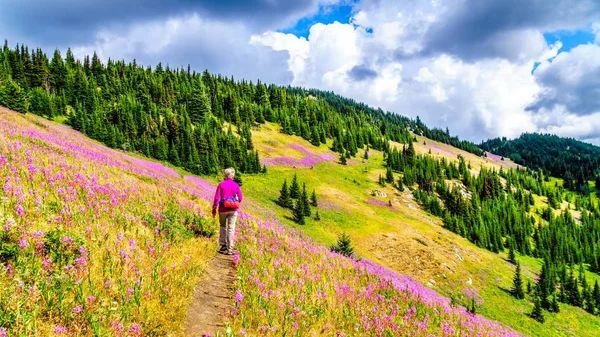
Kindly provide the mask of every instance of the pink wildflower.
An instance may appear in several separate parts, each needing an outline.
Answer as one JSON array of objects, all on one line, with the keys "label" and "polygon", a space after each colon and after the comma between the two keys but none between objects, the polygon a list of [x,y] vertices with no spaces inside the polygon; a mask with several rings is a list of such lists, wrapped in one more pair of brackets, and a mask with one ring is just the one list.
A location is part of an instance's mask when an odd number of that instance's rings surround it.
[{"label": "pink wildflower", "polygon": [[236,294],[236,301],[237,303],[241,302],[244,298],[244,297],[239,289],[238,291],[237,289]]},{"label": "pink wildflower", "polygon": [[59,335],[64,334],[68,332],[67,328],[66,328],[62,326],[55,326],[54,333],[55,335]]}]

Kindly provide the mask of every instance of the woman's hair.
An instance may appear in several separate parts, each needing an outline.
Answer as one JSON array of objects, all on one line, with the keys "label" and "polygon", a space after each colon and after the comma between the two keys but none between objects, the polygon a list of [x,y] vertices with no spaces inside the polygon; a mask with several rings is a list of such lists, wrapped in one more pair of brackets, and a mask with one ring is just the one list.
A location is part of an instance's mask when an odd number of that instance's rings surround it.
[{"label": "woman's hair", "polygon": [[224,174],[225,172],[225,177],[229,178],[233,178],[235,174],[235,169],[233,168],[227,168],[226,170],[225,168]]}]

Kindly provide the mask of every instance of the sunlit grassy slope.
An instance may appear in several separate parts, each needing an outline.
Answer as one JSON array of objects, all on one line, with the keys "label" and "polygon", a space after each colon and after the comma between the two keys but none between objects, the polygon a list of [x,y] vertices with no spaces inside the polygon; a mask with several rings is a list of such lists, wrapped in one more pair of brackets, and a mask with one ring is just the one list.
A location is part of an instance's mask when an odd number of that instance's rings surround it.
[{"label": "sunlit grassy slope", "polygon": [[[0,179],[3,183],[0,197],[0,336],[184,336],[182,324],[193,289],[209,259],[215,254],[216,242],[199,236],[215,229],[215,222],[205,216],[214,185],[205,180],[140,157],[108,149],[61,125],[35,117],[0,109]],[[239,219],[237,249],[232,258],[236,279],[223,330],[216,336],[480,336],[519,336],[514,330],[478,315],[473,315],[406,276],[391,272],[365,260],[353,261],[316,244],[301,232],[280,224],[266,209],[250,201]],[[331,156],[325,154],[301,163],[312,165]],[[315,155],[296,145],[295,150],[310,156]],[[246,178],[251,182],[266,178],[261,175]],[[248,213],[263,214],[264,222]]]},{"label": "sunlit grassy slope", "polygon": [[[578,308],[562,305],[560,315],[546,314],[547,323],[541,324],[526,316],[534,308],[531,302],[514,300],[507,292],[512,286],[514,266],[506,260],[506,254],[497,255],[477,247],[465,239],[444,229],[440,219],[427,215],[414,200],[410,191],[400,192],[390,187],[382,188],[376,183],[379,174],[384,175],[382,152],[371,150],[367,161],[362,159],[362,151],[345,166],[337,163],[337,156],[324,146],[317,148],[299,137],[280,134],[276,125],[268,124],[253,132],[254,143],[264,161],[271,164],[276,157],[276,163],[268,167],[268,175],[248,177],[244,181],[245,195],[256,203],[254,212],[274,216],[295,227],[300,228],[321,244],[329,245],[335,242],[338,234],[344,232],[349,234],[359,255],[401,273],[411,275],[423,284],[454,298],[458,304],[469,304],[469,297],[474,295],[479,303],[478,312],[488,317],[505,323],[523,333],[538,336],[593,336],[595,331],[600,331],[600,320]],[[295,173],[300,183],[306,183],[308,192],[315,189],[319,200],[320,221],[308,220],[305,226],[295,225],[291,219],[291,212],[276,205],[282,183],[286,178],[289,184]],[[517,167],[514,163],[490,154],[484,158],[418,136],[414,147],[418,152],[455,160],[459,153],[471,163],[473,173],[477,172],[481,165],[495,169]],[[532,280],[541,267],[540,261],[532,258],[521,258],[526,280]],[[306,153],[311,153],[320,160],[309,161],[309,165],[302,165],[307,158]],[[386,193],[386,197],[371,196],[374,189]],[[596,280],[597,276],[588,273],[588,279]]]},{"label": "sunlit grassy slope", "polygon": [[36,116],[20,114],[0,108],[0,336],[182,336],[184,319],[193,289],[216,248],[216,242],[193,234],[199,229],[214,230],[216,223],[204,215],[208,205],[205,191],[194,177],[185,178],[175,170],[157,163],[107,148],[62,125],[50,122]]}]

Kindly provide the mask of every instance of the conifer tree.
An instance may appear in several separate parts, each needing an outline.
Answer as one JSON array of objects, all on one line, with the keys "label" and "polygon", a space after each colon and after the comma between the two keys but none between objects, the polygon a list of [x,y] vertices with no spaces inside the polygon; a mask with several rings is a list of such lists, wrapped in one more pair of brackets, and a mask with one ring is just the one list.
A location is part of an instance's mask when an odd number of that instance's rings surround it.
[{"label": "conifer tree", "polygon": [[321,220],[318,210],[316,210],[315,217],[314,219],[317,221]]},{"label": "conifer tree", "polygon": [[513,244],[511,239],[509,242],[509,251],[508,258],[511,262],[516,263],[516,258]]},{"label": "conifer tree", "polygon": [[195,84],[190,95],[190,97],[187,108],[188,114],[192,123],[199,123],[205,119],[210,112],[210,105],[209,101],[200,85]]},{"label": "conifer tree", "polygon": [[339,253],[348,257],[352,257],[354,255],[354,251],[352,245],[350,237],[345,233],[340,234],[342,235],[338,235],[338,240],[336,244],[331,246],[330,249],[335,252]]},{"label": "conifer tree", "polygon": [[306,191],[306,185],[304,182],[303,187],[303,189],[301,195],[302,205],[304,216],[309,217],[311,216],[311,212],[309,200],[308,195]]},{"label": "conifer tree", "polygon": [[297,180],[297,176],[298,175],[294,174],[289,191],[290,198],[295,199],[296,199],[300,196],[300,192],[299,185]]},{"label": "conifer tree", "polygon": [[312,206],[317,207],[318,205],[317,196],[314,188],[311,195],[311,202]]},{"label": "conifer tree", "polygon": [[517,264],[515,274],[513,281],[513,287],[511,290],[512,295],[516,298],[519,299],[524,299],[525,297],[524,293],[523,292],[523,284],[521,276],[521,267],[519,262],[517,262]]},{"label": "conifer tree", "polygon": [[545,320],[542,309],[541,300],[538,293],[535,298],[534,301],[534,308],[530,316],[534,319],[541,323],[545,323]]},{"label": "conifer tree", "polygon": [[9,79],[0,84],[0,104],[10,109],[23,113],[27,112],[27,106],[26,95],[23,89],[16,82],[9,78]]},{"label": "conifer tree", "polygon": [[555,313],[559,313],[560,311],[560,307],[558,302],[556,293],[554,293],[551,304],[551,311]]},{"label": "conifer tree", "polygon": [[402,178],[398,178],[397,183],[397,189],[401,192],[405,191],[404,190],[404,186]]},{"label": "conifer tree", "polygon": [[598,283],[598,281],[596,281],[592,292],[592,301],[594,302],[596,309],[596,313],[597,311],[600,315],[600,289]]},{"label": "conifer tree", "polygon": [[389,165],[386,169],[386,182],[389,183],[393,183],[394,181],[394,179],[391,167]]},{"label": "conifer tree", "polygon": [[243,180],[241,172],[237,171],[235,175],[234,176],[233,180],[240,186],[244,185],[243,184]]},{"label": "conifer tree", "polygon": [[303,204],[302,199],[298,198],[300,199],[297,199],[293,208],[293,218],[295,222],[301,225],[305,224],[304,212],[302,204]]},{"label": "conifer tree", "polygon": [[279,205],[283,207],[290,208],[294,207],[293,206],[293,202],[291,198],[290,197],[287,184],[287,180],[284,180],[284,182],[280,191],[280,195],[278,201]]},{"label": "conifer tree", "polygon": [[340,164],[345,165],[347,165],[346,155],[343,151],[339,153],[341,154],[340,155],[339,160]]}]

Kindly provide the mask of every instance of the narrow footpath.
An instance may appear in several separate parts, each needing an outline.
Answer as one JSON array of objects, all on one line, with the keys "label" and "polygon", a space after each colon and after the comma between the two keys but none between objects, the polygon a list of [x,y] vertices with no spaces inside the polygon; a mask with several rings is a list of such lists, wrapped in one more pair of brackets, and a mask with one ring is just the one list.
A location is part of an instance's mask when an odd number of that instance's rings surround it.
[{"label": "narrow footpath", "polygon": [[231,256],[225,255],[217,254],[209,264],[206,275],[198,284],[195,290],[193,300],[189,308],[187,317],[185,330],[188,336],[193,337],[201,337],[208,336],[213,337],[224,334],[224,319],[226,307],[232,303],[232,295],[234,278],[232,261]]}]

